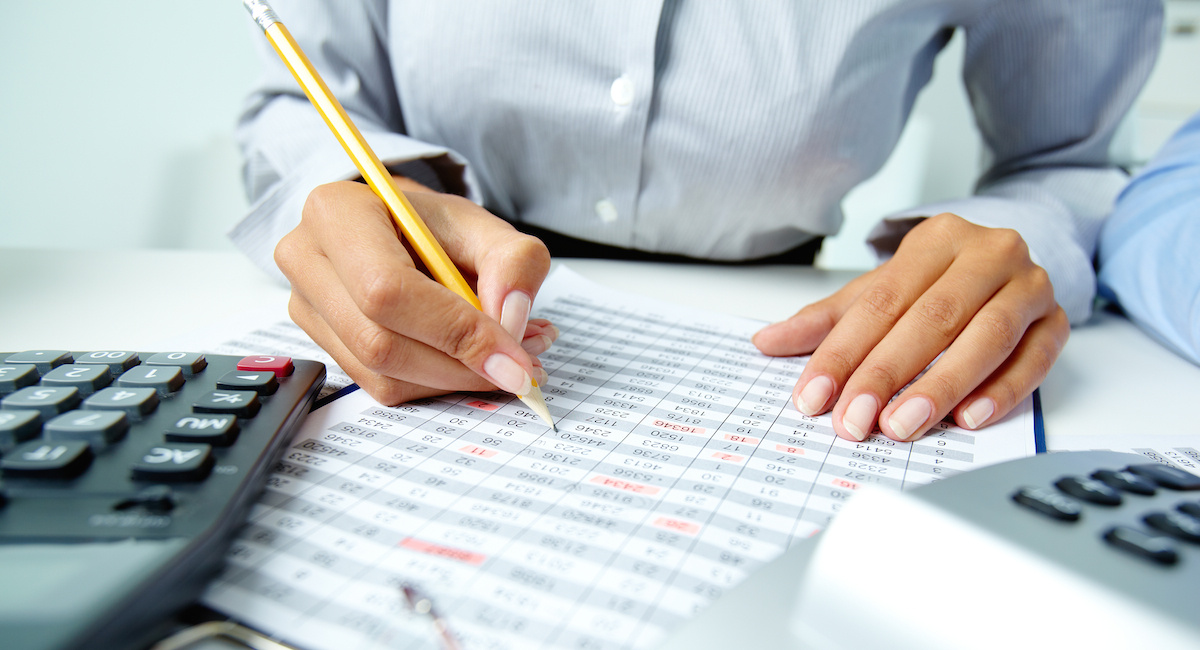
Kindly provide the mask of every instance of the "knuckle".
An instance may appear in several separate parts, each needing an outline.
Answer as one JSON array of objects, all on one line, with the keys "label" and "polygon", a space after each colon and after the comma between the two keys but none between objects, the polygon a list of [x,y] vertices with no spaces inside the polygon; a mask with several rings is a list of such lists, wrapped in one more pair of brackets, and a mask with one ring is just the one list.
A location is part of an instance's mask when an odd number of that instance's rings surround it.
[{"label": "knuckle", "polygon": [[997,228],[990,231],[988,246],[999,256],[1006,259],[1018,258],[1023,257],[1028,259],[1028,247],[1022,236],[1015,230],[1007,228]]},{"label": "knuckle", "polygon": [[950,374],[930,371],[920,379],[922,385],[921,392],[934,398],[935,403],[955,404],[968,392],[964,387],[963,382]]},{"label": "knuckle", "polygon": [[458,310],[441,321],[445,324],[443,337],[439,348],[449,356],[475,366],[481,366],[486,355],[494,349],[494,341],[474,313]]},{"label": "knuckle", "polygon": [[396,305],[404,291],[404,281],[400,274],[377,267],[373,267],[363,273],[358,284],[356,303],[364,315],[369,319],[377,322],[383,320]]},{"label": "knuckle", "polygon": [[338,186],[335,182],[316,186],[307,196],[302,211],[302,218],[309,219],[326,213],[338,204]]},{"label": "knuckle", "polygon": [[866,379],[871,386],[884,387],[887,391],[893,392],[906,383],[907,379],[897,367],[889,363],[875,362],[860,367],[855,374]]},{"label": "knuckle", "polygon": [[848,349],[830,345],[823,345],[818,348],[809,364],[815,368],[827,371],[835,377],[846,379],[861,361],[858,356]]},{"label": "knuckle", "polygon": [[987,337],[990,344],[1007,353],[1012,351],[1018,345],[1025,331],[1024,325],[1012,314],[995,311],[984,311],[976,315],[975,323]]},{"label": "knuckle", "polygon": [[900,293],[891,287],[883,284],[876,284],[863,293],[860,299],[867,310],[874,315],[882,319],[895,321],[904,310],[906,306]]},{"label": "knuckle", "polygon": [[404,367],[404,346],[400,344],[398,335],[380,326],[372,325],[358,331],[354,336],[351,348],[357,358],[365,367],[373,372],[384,374],[391,368]]},{"label": "knuckle", "polygon": [[962,302],[949,296],[938,296],[922,300],[913,312],[925,328],[933,331],[944,340],[953,337],[961,327],[963,312]]}]

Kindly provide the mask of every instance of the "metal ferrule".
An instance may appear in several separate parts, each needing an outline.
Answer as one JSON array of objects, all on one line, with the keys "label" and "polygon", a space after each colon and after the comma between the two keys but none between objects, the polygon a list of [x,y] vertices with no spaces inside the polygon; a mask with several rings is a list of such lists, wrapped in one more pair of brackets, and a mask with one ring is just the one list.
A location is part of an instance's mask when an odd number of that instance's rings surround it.
[{"label": "metal ferrule", "polygon": [[243,0],[244,6],[261,28],[265,31],[272,25],[280,21],[274,11],[265,0]]}]

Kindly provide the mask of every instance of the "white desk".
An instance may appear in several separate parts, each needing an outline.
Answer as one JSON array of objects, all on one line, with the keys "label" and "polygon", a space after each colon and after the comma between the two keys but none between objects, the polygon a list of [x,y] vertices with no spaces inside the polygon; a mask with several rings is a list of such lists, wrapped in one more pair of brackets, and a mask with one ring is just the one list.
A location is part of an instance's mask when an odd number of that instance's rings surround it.
[{"label": "white desk", "polygon": [[[275,284],[237,253],[174,251],[41,251],[0,249],[0,350],[47,348],[148,350],[170,335],[203,327],[245,310],[276,303],[281,319],[286,317],[287,290]],[[1200,426],[1191,408],[1200,396],[1200,369],[1174,356],[1123,318],[1101,313],[1090,324],[1075,329],[1063,353],[1041,388],[1045,428],[1052,445],[1055,437],[1104,433],[1198,433]],[[824,297],[853,277],[852,273],[823,271],[806,267],[726,267],[667,265],[593,260],[566,260],[572,268],[594,281],[654,298],[773,321],[787,317],[804,304]]]}]

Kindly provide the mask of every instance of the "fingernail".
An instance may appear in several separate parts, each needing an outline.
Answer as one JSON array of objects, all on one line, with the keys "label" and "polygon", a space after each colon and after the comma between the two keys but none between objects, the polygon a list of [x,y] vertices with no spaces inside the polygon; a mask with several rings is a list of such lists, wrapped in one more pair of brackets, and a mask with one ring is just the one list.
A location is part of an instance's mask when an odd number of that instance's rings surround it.
[{"label": "fingernail", "polygon": [[984,424],[995,412],[995,403],[989,398],[979,398],[973,402],[969,407],[962,412],[962,416],[966,423],[968,429],[976,429]]},{"label": "fingernail", "polygon": [[796,396],[795,401],[797,408],[806,415],[814,416],[820,413],[832,394],[834,389],[833,381],[827,376],[818,376],[810,380]]},{"label": "fingernail", "polygon": [[919,428],[925,424],[932,414],[932,403],[924,397],[913,397],[904,402],[901,406],[897,408],[889,418],[888,423],[896,437],[904,441],[909,440]]},{"label": "fingernail", "polygon": [[555,326],[551,324],[548,327],[547,333],[552,342],[556,341],[560,335],[560,330]]},{"label": "fingernail", "polygon": [[520,341],[524,334],[531,306],[531,297],[523,291],[512,291],[504,298],[500,319],[500,325],[516,340]]},{"label": "fingernail", "polygon": [[862,394],[852,400],[846,410],[843,417],[843,424],[847,431],[858,441],[862,441],[872,431],[878,411],[878,402],[872,395]]},{"label": "fingernail", "polygon": [[541,386],[545,385],[548,381],[548,374],[543,368],[539,367],[534,367],[534,374],[538,385]]},{"label": "fingernail", "polygon": [[537,335],[526,338],[521,344],[523,349],[532,356],[536,356],[549,349],[554,341],[550,337],[543,335]]},{"label": "fingernail", "polygon": [[483,365],[483,369],[493,383],[502,390],[516,395],[520,397],[529,393],[532,388],[532,381],[530,376],[516,361],[501,353],[496,353],[489,357]]}]

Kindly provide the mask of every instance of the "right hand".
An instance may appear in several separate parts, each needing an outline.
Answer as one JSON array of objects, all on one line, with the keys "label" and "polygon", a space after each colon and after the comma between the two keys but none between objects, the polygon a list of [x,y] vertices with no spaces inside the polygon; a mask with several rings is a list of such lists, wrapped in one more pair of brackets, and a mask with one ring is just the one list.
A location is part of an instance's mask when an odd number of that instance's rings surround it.
[{"label": "right hand", "polygon": [[535,358],[557,338],[558,331],[545,319],[528,320],[529,307],[550,267],[550,255],[540,240],[525,234],[461,196],[437,193],[411,180],[396,176],[395,181],[481,299],[482,312],[425,274],[416,255],[402,238],[385,205],[366,184],[347,181],[319,186],[308,196],[299,226],[282,238],[275,250],[276,263],[293,286],[288,311],[294,321],[334,358],[354,381],[382,404],[391,405],[447,392],[501,389],[517,395],[528,389],[530,379],[543,383],[546,374]]}]

